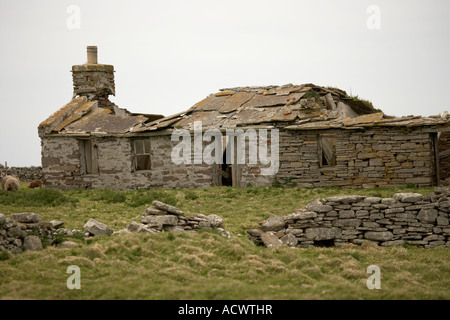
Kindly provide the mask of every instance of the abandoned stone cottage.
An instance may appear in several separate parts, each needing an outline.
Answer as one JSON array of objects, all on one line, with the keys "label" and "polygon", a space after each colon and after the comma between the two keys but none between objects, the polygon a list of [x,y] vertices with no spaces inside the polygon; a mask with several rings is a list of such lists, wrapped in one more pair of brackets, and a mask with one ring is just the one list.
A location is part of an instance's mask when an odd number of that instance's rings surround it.
[{"label": "abandoned stone cottage", "polygon": [[[104,188],[129,189],[157,187],[176,188],[196,188],[221,185],[244,186],[262,186],[286,182],[301,187],[339,186],[344,187],[379,187],[413,184],[419,186],[435,185],[449,176],[450,150],[450,129],[448,116],[421,117],[417,116],[391,117],[372,107],[370,103],[350,97],[342,90],[310,84],[275,86],[227,88],[207,97],[187,110],[168,117],[152,114],[134,114],[113,104],[107,97],[115,94],[114,67],[97,63],[97,47],[88,47],[88,63],[72,67],[74,95],[72,100],[40,124],[38,129],[42,147],[42,163],[43,179],[47,186],[60,189],[89,188]],[[262,175],[261,171],[268,165],[249,162],[225,161],[232,137],[223,136],[222,155],[217,155],[224,163],[196,163],[193,151],[186,163],[175,164],[171,157],[172,152],[179,142],[171,136],[174,131],[182,129],[193,130],[196,121],[201,121],[203,131],[211,129],[225,133],[227,129],[279,130],[277,171],[270,175]],[[248,159],[250,143],[263,141],[269,150],[272,141],[247,135],[249,142],[242,145],[234,144],[234,148],[243,147]],[[203,148],[211,142],[201,141]]]}]

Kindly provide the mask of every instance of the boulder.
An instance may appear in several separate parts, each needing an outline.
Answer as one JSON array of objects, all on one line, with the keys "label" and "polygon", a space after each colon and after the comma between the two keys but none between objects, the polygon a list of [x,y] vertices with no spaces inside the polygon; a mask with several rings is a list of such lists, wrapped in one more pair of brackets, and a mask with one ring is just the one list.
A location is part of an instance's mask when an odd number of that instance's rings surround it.
[{"label": "boulder", "polygon": [[10,217],[10,219],[16,222],[25,223],[39,223],[41,220],[40,216],[38,214],[34,213],[15,213],[17,214],[12,214]]},{"label": "boulder", "polygon": [[279,240],[283,241],[281,242],[291,247],[295,247],[298,243],[298,241],[296,237],[293,234],[289,233],[285,235]]},{"label": "boulder", "polygon": [[23,244],[26,250],[32,251],[39,250],[43,248],[42,243],[39,237],[33,235],[29,235],[31,236],[27,236],[24,240],[24,242]]},{"label": "boulder", "polygon": [[213,214],[210,215],[206,217],[212,228],[217,228],[223,225],[223,220],[220,216]]},{"label": "boulder", "polygon": [[261,235],[261,239],[265,246],[269,248],[272,247],[277,247],[282,245],[284,243],[272,232],[263,232]]},{"label": "boulder", "polygon": [[268,231],[278,231],[284,228],[285,226],[285,222],[282,216],[275,216],[271,216],[265,221],[261,224],[261,230],[265,232]]},{"label": "boulder", "polygon": [[184,212],[175,207],[164,203],[159,201],[154,201],[152,202],[153,206],[154,206],[159,209],[167,212],[176,215],[184,216]]},{"label": "boulder", "polygon": [[135,222],[136,221],[132,221],[129,225],[127,229],[129,230],[127,231],[134,232],[138,232],[140,228],[144,226],[144,224]]},{"label": "boulder", "polygon": [[146,215],[167,215],[167,211],[158,209],[159,208],[153,207],[147,207],[145,210]]},{"label": "boulder", "polygon": [[259,229],[250,229],[246,231],[250,236],[256,237],[260,237],[263,232]]},{"label": "boulder", "polygon": [[91,218],[87,222],[84,226],[84,230],[95,236],[98,235],[112,235],[114,231],[106,226],[106,225]]},{"label": "boulder", "polygon": [[64,222],[63,221],[53,220],[52,220],[49,222],[52,226],[52,228],[57,229],[62,228],[64,226]]}]

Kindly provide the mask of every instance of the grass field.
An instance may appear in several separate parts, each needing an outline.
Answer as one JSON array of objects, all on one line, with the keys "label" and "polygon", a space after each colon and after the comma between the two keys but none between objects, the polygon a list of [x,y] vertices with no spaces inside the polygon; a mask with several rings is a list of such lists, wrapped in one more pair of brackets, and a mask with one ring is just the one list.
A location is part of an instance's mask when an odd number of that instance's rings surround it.
[{"label": "grass field", "polygon": [[[268,249],[254,244],[247,239],[245,230],[257,227],[258,223],[273,214],[282,215],[288,214],[317,198],[340,194],[357,194],[388,197],[399,191],[427,194],[432,188],[360,189],[339,189],[333,188],[315,189],[251,187],[246,188],[215,187],[203,189],[116,191],[110,190],[81,190],[60,192],[52,190],[21,189],[13,195],[0,190],[0,212],[7,215],[18,212],[34,212],[41,215],[42,220],[63,220],[67,229],[80,229],[89,218],[93,218],[116,230],[126,228],[132,220],[138,221],[144,210],[154,200],[159,200],[176,206],[188,213],[216,214],[224,218],[226,230],[231,232],[232,238],[228,239],[213,231],[152,234],[123,234],[95,237],[89,240],[68,238],[80,246],[64,249],[49,246],[42,251],[28,252],[13,256],[3,256],[0,262],[0,298],[9,299],[273,299],[450,299],[450,248],[423,249],[410,246],[382,248],[366,243],[361,246],[348,245],[340,248],[319,248],[303,249],[283,247]],[[369,290],[365,283],[370,274],[365,272],[369,265],[378,265],[381,271],[381,290]],[[81,290],[69,290],[66,285],[69,265],[78,265],[81,271]]]}]

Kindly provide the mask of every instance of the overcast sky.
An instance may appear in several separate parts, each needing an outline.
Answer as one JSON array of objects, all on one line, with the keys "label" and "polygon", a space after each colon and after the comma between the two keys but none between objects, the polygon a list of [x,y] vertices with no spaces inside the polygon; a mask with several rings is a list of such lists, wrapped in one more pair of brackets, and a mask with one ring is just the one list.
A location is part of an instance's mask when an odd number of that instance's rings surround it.
[{"label": "overcast sky", "polygon": [[40,142],[37,130],[38,124],[70,100],[73,92],[70,66],[86,63],[86,45],[97,45],[99,63],[115,65],[116,96],[110,98],[115,104],[132,112],[170,115],[187,109],[200,100],[224,87],[313,83],[317,85],[340,87],[348,93],[370,100],[388,115],[434,115],[450,109],[450,0],[385,1],[343,0],[300,1],[288,0],[240,0],[130,1],[0,0],[0,102],[1,114],[0,163],[7,161],[9,166],[41,165]]}]

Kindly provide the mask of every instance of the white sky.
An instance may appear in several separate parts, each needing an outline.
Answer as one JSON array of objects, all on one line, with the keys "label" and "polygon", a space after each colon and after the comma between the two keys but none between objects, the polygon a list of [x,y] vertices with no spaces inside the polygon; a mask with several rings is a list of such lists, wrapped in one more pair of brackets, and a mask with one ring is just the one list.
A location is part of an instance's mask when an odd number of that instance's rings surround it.
[{"label": "white sky", "polygon": [[[224,87],[313,83],[318,85],[339,87],[349,93],[371,101],[388,115],[434,115],[450,109],[450,0],[406,0],[402,1],[360,0],[326,0],[304,1],[282,0],[229,0],[225,1],[199,0],[172,1],[52,0],[0,0],[0,135],[0,163],[7,161],[9,166],[41,165],[41,151],[37,128],[40,123],[72,98],[71,65],[86,63],[86,45],[98,45],[99,63],[115,65],[116,96],[110,100],[132,112],[170,115],[187,109],[200,100]],[[71,4],[80,8],[80,29],[69,29],[66,22],[73,22],[74,11],[66,12]],[[381,9],[379,17],[367,11],[371,4]],[[369,30],[367,21],[374,23],[379,22],[380,29]]]}]

